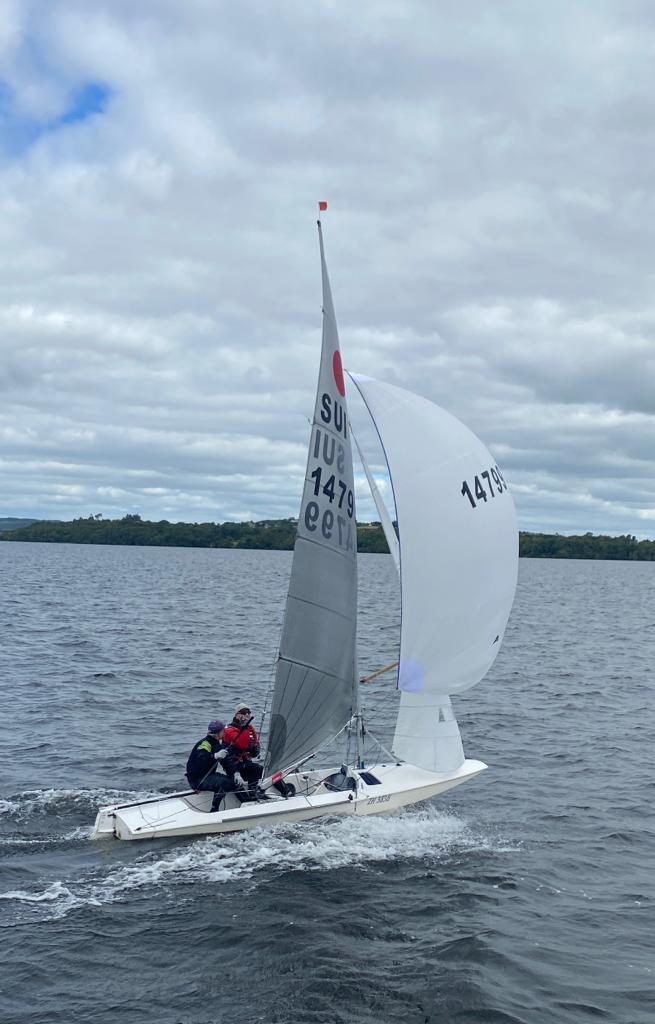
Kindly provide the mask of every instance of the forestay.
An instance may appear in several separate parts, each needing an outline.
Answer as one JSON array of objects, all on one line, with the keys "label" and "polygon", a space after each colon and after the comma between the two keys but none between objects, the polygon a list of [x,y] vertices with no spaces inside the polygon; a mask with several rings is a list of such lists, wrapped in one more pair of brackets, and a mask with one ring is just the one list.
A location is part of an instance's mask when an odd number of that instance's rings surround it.
[{"label": "forestay", "polygon": [[398,540],[391,517],[385,504],[372,472],[358,443],[356,435],[352,431],[351,435],[356,447],[358,455],[366,476],[368,484],[378,512],[385,537],[397,571],[400,572],[400,557]]},{"label": "forestay", "polygon": [[266,768],[268,773],[292,765],[324,744],[347,724],[356,707],[356,523],[351,443],[338,334],[319,223],[323,295],[323,338],[318,386],[301,507],[276,674]]},{"label": "forestay", "polygon": [[[450,770],[463,760],[459,735],[447,696],[468,689],[486,674],[498,653],[513,600],[518,570],[518,535],[513,503],[500,470],[486,447],[464,424],[438,406],[406,390],[362,376],[352,375],[378,429],[390,470],[399,527],[402,613],[400,662],[398,686],[403,691],[393,749],[398,756],[432,770]],[[442,733],[442,746],[450,751],[445,758],[437,734]]]}]

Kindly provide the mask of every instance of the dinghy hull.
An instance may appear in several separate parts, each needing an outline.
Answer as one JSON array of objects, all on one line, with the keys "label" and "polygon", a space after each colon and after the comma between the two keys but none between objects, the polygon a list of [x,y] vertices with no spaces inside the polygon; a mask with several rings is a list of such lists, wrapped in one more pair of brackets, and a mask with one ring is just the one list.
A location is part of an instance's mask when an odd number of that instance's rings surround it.
[{"label": "dinghy hull", "polygon": [[357,814],[364,815],[387,813],[440,794],[476,776],[487,767],[481,761],[465,760],[461,767],[450,773],[433,773],[406,763],[389,763],[374,765],[364,769],[350,769],[345,773],[324,770],[288,776],[287,781],[296,785],[296,795],[288,799],[278,798],[242,803],[232,794],[227,798],[226,806],[215,812],[211,811],[212,793],[185,793],[139,803],[107,806],[98,812],[91,839],[112,838],[131,840],[221,834],[254,829],[282,823],[294,823],[318,818]]}]

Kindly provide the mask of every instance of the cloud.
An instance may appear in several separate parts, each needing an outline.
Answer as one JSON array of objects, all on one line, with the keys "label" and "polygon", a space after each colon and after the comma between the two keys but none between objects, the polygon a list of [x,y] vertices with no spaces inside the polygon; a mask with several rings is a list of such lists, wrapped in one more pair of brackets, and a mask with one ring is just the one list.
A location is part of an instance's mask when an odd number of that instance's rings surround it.
[{"label": "cloud", "polygon": [[[326,241],[346,366],[420,391],[462,418],[490,445],[513,484],[521,527],[529,529],[653,533],[655,461],[653,249],[653,65],[655,14],[646,6],[474,2],[461,10],[421,2],[360,3],[357,12],[326,2],[229,5],[118,1],[7,4],[0,33],[2,149],[0,153],[0,243],[5,254],[0,312],[0,424],[4,514],[64,517],[100,512],[194,521],[297,514],[320,341],[320,286],[313,216],[317,199],[327,197]],[[360,517],[378,518],[358,480]],[[371,441],[370,456],[384,486],[383,464]]]}]

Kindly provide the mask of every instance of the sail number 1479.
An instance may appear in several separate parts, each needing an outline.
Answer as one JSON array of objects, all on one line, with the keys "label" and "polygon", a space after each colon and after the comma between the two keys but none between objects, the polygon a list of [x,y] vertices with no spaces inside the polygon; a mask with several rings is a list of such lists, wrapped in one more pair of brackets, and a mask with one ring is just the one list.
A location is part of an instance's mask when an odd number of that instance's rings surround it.
[{"label": "sail number 1479", "polygon": [[[482,472],[478,475],[475,475],[472,488],[466,480],[462,481],[461,494],[468,499],[472,507],[476,508],[478,501],[482,500],[486,503],[488,499],[487,490],[492,498],[508,489],[501,472],[496,465]],[[487,489],[482,484],[481,479],[487,482]],[[494,491],[494,483],[496,486],[496,491]]]},{"label": "sail number 1479", "polygon": [[345,498],[348,517],[352,518],[354,510],[354,499],[352,491],[343,480],[336,478],[334,474],[330,475],[327,481],[322,486],[322,469],[319,465],[311,474],[311,478],[314,482],[314,493],[317,497],[320,491],[329,498],[330,505],[337,499],[338,508],[342,509]]}]

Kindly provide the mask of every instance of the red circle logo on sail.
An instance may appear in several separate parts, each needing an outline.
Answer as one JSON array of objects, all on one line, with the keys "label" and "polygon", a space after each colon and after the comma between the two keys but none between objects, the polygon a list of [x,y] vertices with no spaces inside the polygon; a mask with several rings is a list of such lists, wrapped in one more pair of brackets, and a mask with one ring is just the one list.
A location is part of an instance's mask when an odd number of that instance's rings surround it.
[{"label": "red circle logo on sail", "polygon": [[345,397],[345,387],[341,357],[338,349],[333,354],[333,358],[332,362],[333,366],[333,373],[337,389],[342,397]]}]

